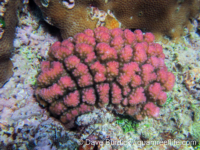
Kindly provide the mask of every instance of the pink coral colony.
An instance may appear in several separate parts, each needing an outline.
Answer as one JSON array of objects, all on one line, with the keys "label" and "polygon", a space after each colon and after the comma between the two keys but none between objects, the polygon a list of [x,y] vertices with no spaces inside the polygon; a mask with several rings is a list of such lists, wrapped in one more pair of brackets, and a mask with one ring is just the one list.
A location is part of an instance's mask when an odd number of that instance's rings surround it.
[{"label": "pink coral colony", "polygon": [[154,42],[154,35],[150,33],[143,34],[140,30],[135,30],[134,33],[127,29],[123,30],[119,28],[110,30],[105,27],[99,27],[94,30],[86,29],[83,33],[79,33],[72,38],[67,39],[61,42],[56,42],[49,48],[49,61],[43,61],[41,65],[41,72],[38,77],[37,82],[37,88],[35,94],[41,105],[48,106],[51,113],[60,119],[62,123],[66,124],[74,120],[78,115],[92,111],[96,107],[101,107],[112,106],[113,110],[119,113],[126,114],[131,116],[138,120],[142,120],[145,116],[152,117],[159,117],[159,106],[162,105],[166,102],[167,96],[165,92],[172,90],[175,81],[175,77],[172,73],[167,71],[164,61],[165,56],[162,49],[162,46]]}]

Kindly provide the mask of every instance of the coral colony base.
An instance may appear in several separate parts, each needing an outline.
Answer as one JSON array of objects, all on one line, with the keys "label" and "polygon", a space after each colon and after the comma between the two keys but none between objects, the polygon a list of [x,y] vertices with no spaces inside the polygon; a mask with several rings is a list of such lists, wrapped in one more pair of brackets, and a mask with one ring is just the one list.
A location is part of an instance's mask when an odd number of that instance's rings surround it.
[{"label": "coral colony base", "polygon": [[41,71],[38,76],[37,81],[37,87],[35,94],[39,103],[44,106],[49,108],[50,112],[63,123],[67,125],[73,124],[75,119],[78,115],[93,111],[94,107],[111,107],[116,113],[129,115],[138,120],[143,120],[145,116],[152,117],[159,117],[160,106],[166,103],[167,96],[166,92],[172,90],[175,81],[175,77],[172,73],[167,71],[167,68],[164,62],[165,56],[161,45],[154,43],[154,35],[151,33],[147,33],[143,34],[141,30],[135,30],[134,33],[127,29],[124,30],[117,28],[110,30],[105,27],[99,27],[93,30],[88,29],[81,33],[76,34],[73,38],[69,38],[61,42],[56,42],[50,47],[48,60],[41,63]]}]

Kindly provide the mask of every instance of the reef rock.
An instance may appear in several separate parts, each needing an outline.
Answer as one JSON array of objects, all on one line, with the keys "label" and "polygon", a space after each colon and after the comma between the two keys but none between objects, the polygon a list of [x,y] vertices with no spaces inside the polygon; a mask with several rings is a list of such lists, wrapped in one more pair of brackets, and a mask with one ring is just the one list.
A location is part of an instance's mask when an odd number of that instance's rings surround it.
[{"label": "reef rock", "polygon": [[1,0],[0,6],[1,10],[0,8],[0,87],[2,87],[9,79],[13,74],[12,67],[13,69],[13,65],[10,59],[11,55],[11,53],[13,50],[13,42],[15,35],[15,28],[17,24],[18,20],[17,15],[18,7],[20,6],[21,2],[21,0],[5,0],[2,2]]}]

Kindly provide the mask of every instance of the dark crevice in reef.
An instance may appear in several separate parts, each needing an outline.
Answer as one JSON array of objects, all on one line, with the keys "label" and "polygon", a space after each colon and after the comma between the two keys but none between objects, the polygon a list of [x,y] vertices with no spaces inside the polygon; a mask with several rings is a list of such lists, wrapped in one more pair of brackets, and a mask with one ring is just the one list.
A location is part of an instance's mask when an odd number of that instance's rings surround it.
[{"label": "dark crevice in reef", "polygon": [[60,35],[60,30],[56,27],[47,23],[44,19],[44,18],[41,11],[37,5],[35,4],[34,0],[29,0],[29,7],[30,11],[28,12],[31,12],[36,18],[37,19],[39,20],[39,24],[42,26],[44,31],[49,33],[53,36],[58,38],[59,41],[62,41],[61,34]]}]

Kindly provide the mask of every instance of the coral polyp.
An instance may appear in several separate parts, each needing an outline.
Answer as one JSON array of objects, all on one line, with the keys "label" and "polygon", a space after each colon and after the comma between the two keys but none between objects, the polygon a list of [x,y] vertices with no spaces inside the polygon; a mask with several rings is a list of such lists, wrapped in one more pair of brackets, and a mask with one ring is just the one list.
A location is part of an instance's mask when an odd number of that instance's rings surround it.
[{"label": "coral polyp", "polygon": [[164,92],[172,90],[175,80],[175,76],[167,70],[164,61],[165,56],[162,49],[162,46],[154,42],[154,35],[150,33],[143,34],[140,30],[136,30],[134,33],[127,29],[123,30],[119,28],[110,30],[105,27],[99,27],[93,30],[88,29],[81,33],[76,34],[73,38],[69,38],[61,42],[56,42],[49,48],[49,57],[47,61],[43,61],[41,65],[41,71],[38,76],[37,81],[37,88],[35,94],[40,104],[46,107],[49,107],[50,112],[62,122],[62,123],[67,124],[74,121],[77,116],[91,111],[95,108],[107,107],[110,106],[117,113],[129,115],[138,120],[143,120],[145,116],[152,117],[158,117],[160,108],[158,107],[164,104],[167,98],[167,94]]}]

